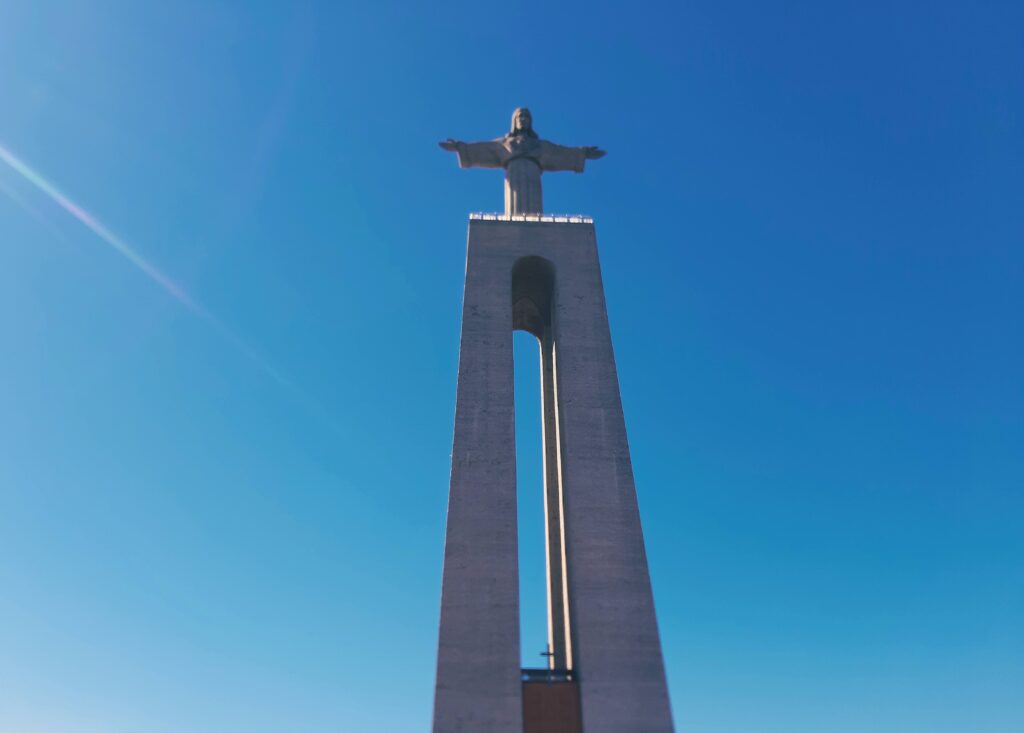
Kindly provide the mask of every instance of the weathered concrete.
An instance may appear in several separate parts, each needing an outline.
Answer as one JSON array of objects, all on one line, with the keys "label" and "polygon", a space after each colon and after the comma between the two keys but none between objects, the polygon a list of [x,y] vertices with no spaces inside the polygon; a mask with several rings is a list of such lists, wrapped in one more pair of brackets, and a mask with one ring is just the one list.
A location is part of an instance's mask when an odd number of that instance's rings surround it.
[{"label": "weathered concrete", "polygon": [[473,236],[472,226],[467,262],[444,567],[434,717],[434,733],[522,733],[519,632],[515,434],[514,425],[511,284],[511,264],[506,254]]},{"label": "weathered concrete", "polygon": [[[579,683],[584,733],[669,733],[673,728],[607,317],[593,224],[470,221],[463,323],[442,600],[434,733],[468,732],[521,733],[523,729],[519,660],[512,325],[536,333],[542,342],[544,389],[550,592],[561,586],[564,598],[549,605],[556,615],[567,607],[567,624],[552,620],[553,635],[565,634],[564,658]],[[545,286],[520,277],[513,316],[513,270],[523,257],[543,257],[553,270],[553,286],[545,297]],[[551,512],[559,512],[555,528]]]}]

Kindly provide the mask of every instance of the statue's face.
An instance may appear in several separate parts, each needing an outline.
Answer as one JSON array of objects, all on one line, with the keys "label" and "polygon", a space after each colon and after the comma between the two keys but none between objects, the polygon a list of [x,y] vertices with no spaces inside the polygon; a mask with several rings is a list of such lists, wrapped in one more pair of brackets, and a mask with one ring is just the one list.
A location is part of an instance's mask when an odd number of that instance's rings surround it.
[{"label": "statue's face", "polygon": [[532,129],[532,117],[529,111],[530,110],[522,109],[515,114],[514,123],[514,130],[517,132],[527,131]]}]

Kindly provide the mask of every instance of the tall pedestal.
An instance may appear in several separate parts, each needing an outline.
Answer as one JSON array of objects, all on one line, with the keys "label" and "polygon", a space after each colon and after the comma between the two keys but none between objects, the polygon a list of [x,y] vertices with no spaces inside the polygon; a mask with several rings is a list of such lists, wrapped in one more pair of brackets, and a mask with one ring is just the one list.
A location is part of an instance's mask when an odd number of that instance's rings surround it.
[{"label": "tall pedestal", "polygon": [[536,334],[541,344],[550,639],[553,653],[552,675],[577,686],[583,733],[670,733],[673,728],[608,322],[593,224],[471,219],[470,223],[442,596],[434,722],[434,733],[524,733],[523,684],[520,670],[512,340],[513,328]]}]

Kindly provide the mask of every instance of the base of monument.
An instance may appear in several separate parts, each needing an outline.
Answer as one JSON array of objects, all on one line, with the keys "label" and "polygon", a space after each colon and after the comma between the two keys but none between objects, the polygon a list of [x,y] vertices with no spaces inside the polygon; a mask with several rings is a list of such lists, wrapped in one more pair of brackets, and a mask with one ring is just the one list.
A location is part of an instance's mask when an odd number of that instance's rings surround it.
[{"label": "base of monument", "polygon": [[574,680],[555,681],[540,679],[531,679],[523,682],[522,689],[523,713],[523,733],[582,733],[579,687]]}]

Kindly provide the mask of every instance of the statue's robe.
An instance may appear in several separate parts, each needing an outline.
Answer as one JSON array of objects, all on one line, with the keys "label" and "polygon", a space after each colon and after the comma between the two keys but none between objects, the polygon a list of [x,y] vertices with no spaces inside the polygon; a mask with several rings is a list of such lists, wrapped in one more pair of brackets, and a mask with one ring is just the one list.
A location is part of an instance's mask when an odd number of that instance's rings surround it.
[{"label": "statue's robe", "polygon": [[546,171],[566,171],[583,172],[586,158],[584,148],[563,146],[523,134],[509,135],[490,141],[471,143],[458,142],[456,148],[460,167],[505,168],[505,214],[538,214],[543,212],[541,180],[542,173]]}]

